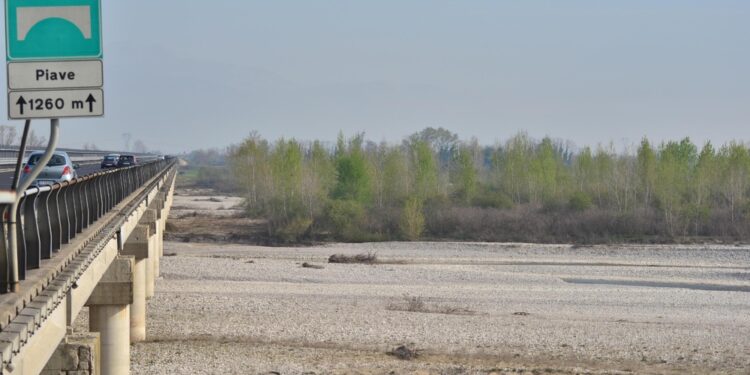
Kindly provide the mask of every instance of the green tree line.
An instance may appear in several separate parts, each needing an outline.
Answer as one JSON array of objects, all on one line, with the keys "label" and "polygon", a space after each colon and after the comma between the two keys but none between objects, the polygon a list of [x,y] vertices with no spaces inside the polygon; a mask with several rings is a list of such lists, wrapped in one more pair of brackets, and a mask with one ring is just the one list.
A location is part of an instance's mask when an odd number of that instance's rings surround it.
[{"label": "green tree line", "polygon": [[401,144],[377,143],[366,140],[363,133],[347,138],[340,134],[335,145],[318,141],[302,142],[292,139],[265,140],[256,133],[229,149],[227,160],[235,184],[245,194],[248,213],[267,219],[269,236],[283,242],[311,239],[332,239],[348,241],[439,239],[523,241],[666,241],[681,238],[710,237],[723,240],[745,239],[750,234],[747,218],[750,213],[750,150],[744,143],[730,142],[719,147],[707,143],[699,147],[688,139],[653,144],[645,138],[629,151],[617,152],[613,145],[575,148],[566,142],[549,138],[536,140],[521,132],[502,143],[491,146],[482,145],[475,139],[465,141],[446,129],[427,128],[408,137]]}]

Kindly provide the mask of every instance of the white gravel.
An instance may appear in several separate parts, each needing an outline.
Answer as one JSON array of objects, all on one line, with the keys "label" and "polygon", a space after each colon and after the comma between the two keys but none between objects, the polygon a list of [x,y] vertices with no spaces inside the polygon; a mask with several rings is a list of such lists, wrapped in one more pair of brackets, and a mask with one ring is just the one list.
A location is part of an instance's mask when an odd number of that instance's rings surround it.
[{"label": "white gravel", "polygon": [[[750,289],[750,248],[730,246],[603,246],[580,248],[546,245],[467,243],[407,243],[341,244],[304,248],[284,248],[167,242],[165,252],[177,255],[162,258],[161,275],[148,311],[148,341],[132,346],[133,374],[218,373],[411,373],[418,370],[436,373],[502,373],[520,369],[555,372],[718,373],[747,373],[750,366],[750,291],[695,290],[698,286]],[[383,265],[326,264],[327,257],[335,253],[352,254],[375,253]],[[678,288],[568,283],[569,277],[592,282],[679,282]],[[405,362],[384,354],[402,343],[421,349],[421,358]],[[397,311],[407,306],[407,296],[423,301],[427,312]],[[323,265],[325,269],[301,268],[302,261]]]}]

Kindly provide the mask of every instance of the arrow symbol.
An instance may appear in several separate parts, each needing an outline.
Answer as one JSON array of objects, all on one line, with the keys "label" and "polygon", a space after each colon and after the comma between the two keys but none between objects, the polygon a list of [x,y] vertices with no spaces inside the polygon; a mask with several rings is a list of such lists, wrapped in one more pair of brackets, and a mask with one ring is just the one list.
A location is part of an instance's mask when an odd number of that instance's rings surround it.
[{"label": "arrow symbol", "polygon": [[[93,112],[93,103],[97,102],[96,101],[92,94],[89,94],[86,100],[86,101],[89,105],[89,111],[90,113]],[[23,114],[23,111],[20,113]]]},{"label": "arrow symbol", "polygon": [[16,103],[20,108],[20,114],[23,115],[24,113],[24,107],[27,103],[23,96],[20,96]]}]

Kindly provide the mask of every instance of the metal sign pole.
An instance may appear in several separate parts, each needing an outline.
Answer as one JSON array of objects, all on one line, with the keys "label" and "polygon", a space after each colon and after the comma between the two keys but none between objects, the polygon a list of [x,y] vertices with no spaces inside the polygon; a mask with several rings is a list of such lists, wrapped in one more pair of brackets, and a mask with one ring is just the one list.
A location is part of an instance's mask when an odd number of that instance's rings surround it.
[{"label": "metal sign pole", "polygon": [[14,177],[11,187],[11,190],[17,190],[18,184],[20,180],[21,173],[21,169],[26,147],[27,140],[30,129],[31,120],[27,119],[25,122],[24,130],[23,132],[18,155]]},{"label": "metal sign pole", "polygon": [[50,126],[50,134],[49,141],[44,153],[37,164],[31,170],[30,175],[21,181],[17,190],[15,202],[11,205],[8,226],[8,250],[10,257],[10,271],[9,284],[11,292],[18,292],[19,273],[18,270],[18,257],[17,220],[18,208],[20,201],[23,197],[25,192],[31,184],[38,176],[53,156],[58,138],[59,128],[59,119],[51,119]]}]

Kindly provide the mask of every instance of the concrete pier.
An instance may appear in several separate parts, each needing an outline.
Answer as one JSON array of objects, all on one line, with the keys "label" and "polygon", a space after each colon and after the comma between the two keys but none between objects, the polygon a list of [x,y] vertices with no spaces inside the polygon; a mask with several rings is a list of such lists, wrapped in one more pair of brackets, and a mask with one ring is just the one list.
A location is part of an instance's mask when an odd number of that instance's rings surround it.
[{"label": "concrete pier", "polygon": [[148,257],[154,252],[150,248],[152,234],[148,225],[138,224],[134,229],[124,246],[121,254],[127,256],[132,256],[136,259],[133,269],[133,302],[130,308],[130,339],[131,343],[146,340],[146,286],[148,278],[148,269],[147,264],[152,260]]},{"label": "concrete pier", "polygon": [[135,258],[131,256],[118,256],[112,263],[91,295],[87,303],[89,307],[89,327],[91,332],[100,332],[102,375],[128,375],[130,370],[130,306],[133,302],[133,270],[135,266]]},{"label": "concrete pier", "polygon": [[146,276],[145,293],[147,300],[153,297],[154,293],[156,274],[156,270],[158,267],[159,258],[156,253],[156,244],[158,234],[156,230],[158,226],[158,222],[156,210],[149,208],[144,213],[140,220],[139,225],[143,225],[147,226],[150,234],[152,233],[156,236],[149,236],[148,249],[148,258],[146,262]]}]

